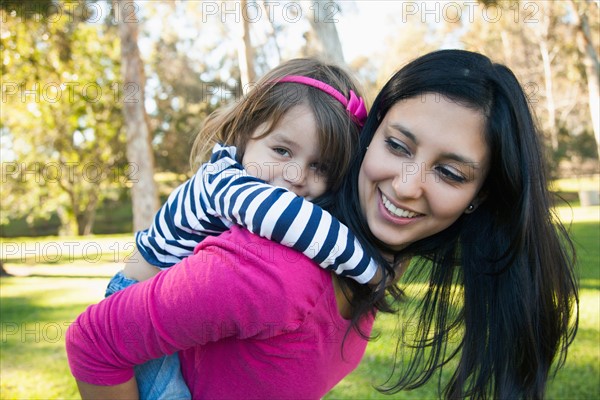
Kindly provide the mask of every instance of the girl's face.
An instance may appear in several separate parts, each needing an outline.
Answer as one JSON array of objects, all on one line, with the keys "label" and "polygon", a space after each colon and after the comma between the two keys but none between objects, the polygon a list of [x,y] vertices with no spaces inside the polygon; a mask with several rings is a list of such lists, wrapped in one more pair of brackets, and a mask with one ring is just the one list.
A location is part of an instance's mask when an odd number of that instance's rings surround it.
[{"label": "girl's face", "polygon": [[247,144],[243,156],[242,163],[250,175],[257,177],[272,185],[283,187],[301,196],[311,200],[323,194],[327,188],[326,169],[326,160],[320,160],[319,141],[315,119],[311,110],[306,105],[299,105],[290,109],[280,120],[270,133],[262,138],[268,127],[267,123],[261,124],[256,130]]},{"label": "girl's face", "polygon": [[449,226],[468,210],[470,204],[477,206],[479,201],[478,194],[484,182],[488,169],[490,154],[484,136],[485,119],[481,112],[471,109],[436,94],[428,94],[396,103],[388,112],[375,133],[364,158],[359,175],[359,194],[362,211],[373,234],[395,250],[399,250],[411,243],[439,232]]}]

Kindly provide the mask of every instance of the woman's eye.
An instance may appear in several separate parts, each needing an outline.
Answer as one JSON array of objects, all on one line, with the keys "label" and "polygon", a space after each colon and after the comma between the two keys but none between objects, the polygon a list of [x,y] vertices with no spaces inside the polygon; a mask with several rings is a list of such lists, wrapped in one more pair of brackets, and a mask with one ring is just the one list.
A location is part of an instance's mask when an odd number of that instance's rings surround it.
[{"label": "woman's eye", "polygon": [[273,151],[277,153],[279,155],[288,157],[290,156],[290,152],[286,149],[277,147],[272,149],[274,150]]},{"label": "woman's eye", "polygon": [[393,138],[387,138],[385,139],[386,145],[392,152],[399,154],[410,156],[412,154],[411,153],[407,146],[405,145],[401,142]]},{"label": "woman's eye", "polygon": [[437,170],[441,175],[444,179],[449,180],[456,183],[462,183],[466,181],[466,178],[460,173],[450,168],[442,166],[438,167],[436,167]]}]

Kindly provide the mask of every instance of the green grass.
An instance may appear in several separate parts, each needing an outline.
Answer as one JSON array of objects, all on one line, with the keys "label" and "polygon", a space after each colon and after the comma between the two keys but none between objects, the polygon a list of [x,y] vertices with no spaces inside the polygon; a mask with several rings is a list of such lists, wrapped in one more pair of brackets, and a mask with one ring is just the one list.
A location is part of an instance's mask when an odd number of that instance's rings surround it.
[{"label": "green grass", "polygon": [[58,265],[72,266],[76,264],[82,266],[87,266],[101,263],[122,262],[132,253],[135,247],[133,234],[94,235],[83,237],[34,237],[0,238],[0,245],[3,261],[8,264],[23,266],[31,266]]},{"label": "green grass", "polygon": [[107,279],[30,277],[2,278],[1,324],[2,324],[0,367],[2,374],[0,385],[0,399],[77,399],[79,396],[67,364],[64,349],[64,336],[69,323],[91,303],[100,300],[102,293],[102,284]]},{"label": "green grass", "polygon": [[[0,320],[1,324],[0,353],[0,399],[78,399],[77,389],[69,371],[64,350],[64,337],[67,326],[90,304],[101,300],[108,279],[122,264],[125,252],[116,257],[111,252],[118,247],[122,248],[132,241],[130,235],[78,238],[82,247],[87,242],[99,243],[108,252],[97,260],[81,253],[70,259],[63,256],[56,262],[48,262],[49,257],[38,262],[30,257],[15,255],[7,260],[5,265],[10,272],[30,275],[4,278],[0,279]],[[600,393],[600,207],[562,208],[558,210],[559,217],[568,225],[578,250],[580,281],[580,325],[578,334],[570,350],[566,365],[549,384],[547,399],[597,399]],[[437,397],[437,382],[433,380],[419,389],[390,396],[378,393],[373,387],[384,383],[391,370],[395,341],[392,336],[396,328],[397,316],[380,315],[373,330],[381,336],[369,344],[364,358],[357,370],[345,378],[325,399],[428,399]],[[18,246],[35,243],[55,243],[66,239],[49,238],[43,239],[3,239],[2,245]]]}]

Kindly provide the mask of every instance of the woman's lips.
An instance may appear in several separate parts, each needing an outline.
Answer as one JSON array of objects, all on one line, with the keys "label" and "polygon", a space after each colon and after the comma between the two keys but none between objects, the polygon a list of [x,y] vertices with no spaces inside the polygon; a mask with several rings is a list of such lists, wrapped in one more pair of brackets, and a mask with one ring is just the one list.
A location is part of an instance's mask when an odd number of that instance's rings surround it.
[{"label": "woman's lips", "polygon": [[381,201],[386,210],[392,215],[399,218],[412,219],[422,216],[424,214],[417,213],[413,211],[400,208],[391,203],[389,199],[381,192]]}]

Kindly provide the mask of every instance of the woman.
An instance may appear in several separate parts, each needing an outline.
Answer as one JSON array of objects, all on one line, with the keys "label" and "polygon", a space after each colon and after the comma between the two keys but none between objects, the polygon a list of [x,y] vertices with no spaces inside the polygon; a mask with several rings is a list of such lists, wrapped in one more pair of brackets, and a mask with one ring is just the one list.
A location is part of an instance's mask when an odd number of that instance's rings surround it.
[{"label": "woman", "polygon": [[[351,170],[335,200],[332,212],[349,227],[387,270],[382,283],[396,299],[402,294],[396,280],[403,271],[402,261],[418,255],[422,261],[410,267],[410,272],[425,274],[430,282],[419,311],[417,347],[399,346],[399,351],[414,351],[391,391],[419,387],[451,358],[458,357],[459,365],[445,388],[445,397],[542,397],[552,362],[558,354],[560,366],[577,327],[569,323],[577,300],[570,243],[561,227],[553,224],[537,133],[522,89],[510,70],[476,53],[449,50],[431,53],[411,62],[390,79],[376,99],[361,136],[361,146]],[[193,256],[155,278],[124,291],[87,310],[71,328],[67,343],[71,365],[85,398],[136,393],[131,367],[160,354],[180,351],[184,376],[195,397],[320,397],[356,365],[365,348],[361,334],[369,335],[373,309],[390,310],[382,291],[300,265],[307,259],[236,228],[222,236],[204,241]],[[114,313],[131,317],[131,323],[112,327]],[[449,335],[461,337],[458,348],[446,354]],[[294,261],[294,279],[286,279],[285,267]],[[93,348],[98,349],[98,358],[84,357]],[[159,296],[173,286],[169,298]]]},{"label": "woman", "polygon": [[[429,285],[419,309],[414,347],[398,346],[400,352],[413,352],[403,357],[409,364],[401,370],[398,382],[387,389],[393,391],[414,388],[423,384],[452,357],[460,361],[444,391],[445,397],[542,398],[552,362],[561,367],[577,329],[577,286],[574,274],[574,249],[562,225],[553,217],[539,138],[524,92],[511,71],[479,54],[454,49],[430,53],[410,63],[392,77],[377,97],[361,136],[361,150],[340,195],[335,214],[368,245],[395,261],[414,255],[422,256],[420,264],[411,266],[411,272],[426,277]],[[366,288],[354,286],[355,309],[369,310],[371,296]],[[473,127],[470,123],[481,125],[481,142],[461,142],[456,130],[466,133]],[[450,337],[459,340],[456,350],[446,351]],[[388,145],[388,156],[380,149]],[[397,217],[401,210],[408,218]]]}]

